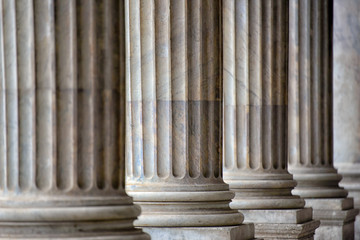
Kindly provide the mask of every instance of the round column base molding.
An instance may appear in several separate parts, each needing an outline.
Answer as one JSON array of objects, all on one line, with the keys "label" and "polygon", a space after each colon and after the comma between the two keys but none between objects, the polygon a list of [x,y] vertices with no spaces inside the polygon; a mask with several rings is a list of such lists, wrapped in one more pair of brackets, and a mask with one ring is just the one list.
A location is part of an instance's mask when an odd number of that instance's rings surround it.
[{"label": "round column base molding", "polygon": [[118,238],[131,240],[140,239],[150,239],[143,232],[134,228],[133,222],[140,213],[140,207],[132,204],[131,205],[109,206],[86,206],[64,207],[38,207],[34,208],[26,207],[6,207],[0,208],[0,239],[39,239],[43,238],[60,239],[120,239]]},{"label": "round column base molding", "polygon": [[229,206],[230,201],[234,197],[234,193],[230,191],[205,191],[201,192],[129,192],[129,196],[133,196],[135,203],[140,205],[142,212],[138,219],[134,222],[135,226],[144,227],[195,227],[218,226],[233,226],[241,224],[243,221],[243,215],[236,210],[232,210]]},{"label": "round column base molding", "polygon": [[[132,229],[120,230],[113,226],[113,230],[96,230],[94,226],[100,224],[96,222],[88,223],[86,228],[92,229],[87,232],[83,232],[84,224],[80,225],[76,223],[71,224],[51,223],[42,223],[35,224],[24,222],[22,223],[12,223],[12,226],[7,226],[0,223],[0,240],[7,240],[11,239],[18,240],[34,240],[45,239],[60,240],[64,239],[69,240],[116,240],[120,239],[125,240],[150,240],[149,235],[136,228],[132,227]],[[109,224],[104,222],[99,225],[103,227]]]},{"label": "round column base molding", "polygon": [[319,172],[317,173],[313,171],[308,172],[304,172],[300,169],[293,171],[294,178],[298,183],[297,187],[293,190],[293,194],[297,194],[304,198],[340,198],[345,197],[349,194],[345,189],[339,186],[339,182],[340,182],[343,176],[339,175],[334,168],[335,172]]},{"label": "round column base molding", "polygon": [[260,189],[260,191],[271,189],[293,189],[297,184],[295,180],[291,179],[286,179],[266,180],[262,180],[256,179],[258,180],[252,179],[230,179],[226,181],[229,185],[231,190],[238,189],[250,189],[254,191],[256,191],[256,189]]},{"label": "round column base molding", "polygon": [[0,222],[62,222],[71,222],[94,221],[98,221],[121,220],[121,221],[125,219],[131,222],[131,219],[135,219],[140,213],[140,207],[135,205],[122,205],[118,206],[90,206],[68,207],[43,207],[31,208],[27,207],[23,208],[19,207],[13,208],[0,208]]},{"label": "round column base molding", "polygon": [[230,204],[231,208],[236,209],[290,209],[303,208],[305,205],[305,201],[298,196],[293,196],[291,192],[296,185],[296,181],[292,179],[290,173],[285,175],[278,175],[284,177],[287,175],[288,179],[285,178],[276,180],[272,179],[267,180],[263,179],[239,179],[241,178],[227,180],[227,182],[230,186],[230,190],[235,191],[235,197]]},{"label": "round column base molding", "polygon": [[232,210],[228,210],[220,211],[219,210],[209,211],[203,211],[199,210],[179,212],[180,213],[162,212],[148,212],[144,211],[140,217],[134,223],[135,226],[140,227],[211,227],[232,226],[236,226],[242,223],[244,218],[243,215],[236,210]]},{"label": "round column base molding", "polygon": [[231,191],[198,191],[190,192],[186,191],[182,192],[160,191],[151,191],[153,192],[148,191],[144,192],[140,191],[130,191],[129,189],[128,194],[133,198],[135,202],[139,202],[140,205],[143,202],[197,202],[220,201],[230,201],[236,195]]},{"label": "round column base molding", "polygon": [[302,187],[298,187],[293,190],[293,194],[299,195],[303,198],[343,198],[347,196],[348,194],[347,190],[344,189],[339,187],[335,188],[319,188],[315,187],[311,188]]}]

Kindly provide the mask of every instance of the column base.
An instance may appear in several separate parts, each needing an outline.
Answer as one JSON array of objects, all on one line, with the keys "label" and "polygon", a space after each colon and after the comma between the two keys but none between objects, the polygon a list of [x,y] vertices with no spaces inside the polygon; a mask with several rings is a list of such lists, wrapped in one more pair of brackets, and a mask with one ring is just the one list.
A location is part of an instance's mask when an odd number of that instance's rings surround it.
[{"label": "column base", "polygon": [[230,208],[229,203],[234,196],[233,192],[227,190],[225,191],[209,191],[187,192],[130,192],[128,193],[134,197],[134,203],[141,206],[141,214],[133,224],[137,227],[167,227],[171,228],[184,227],[201,227],[238,226],[243,222],[243,215],[237,211]]},{"label": "column base", "polygon": [[324,239],[343,239],[349,240],[354,239],[354,223],[356,216],[359,212],[359,209],[354,209],[353,200],[352,198],[336,198],[332,199],[306,199],[306,206],[314,208],[313,214],[315,219],[322,221],[320,227],[316,230],[315,239],[321,240]]},{"label": "column base", "polygon": [[181,240],[195,239],[198,240],[240,240],[247,240],[254,239],[254,224],[243,224],[238,226],[216,227],[143,227],[142,230],[150,235],[152,239]]},{"label": "column base", "polygon": [[[82,239],[86,240],[95,239],[111,240],[115,239],[134,240],[146,240],[150,239],[148,235],[133,226],[133,222],[140,213],[140,207],[132,204],[123,204],[125,205],[105,206],[91,206],[87,205],[81,206],[57,206],[31,207],[27,206],[21,207],[16,207],[6,206],[0,208],[0,239],[14,239],[18,240],[23,239],[68,239]],[[2,202],[4,205],[10,202]]]},{"label": "column base", "polygon": [[[336,167],[343,178],[339,184],[342,188],[343,187],[349,192],[348,197],[352,197],[354,199],[354,203],[355,207],[356,208],[360,209],[360,163],[351,162],[345,163],[334,162],[335,166]],[[355,238],[356,240],[360,240],[360,216],[357,216],[356,220],[355,221]]]},{"label": "column base", "polygon": [[253,222],[255,225],[255,238],[262,238],[266,240],[275,239],[313,239],[316,228],[319,228],[320,222],[312,219],[312,208],[305,208],[303,209],[287,209],[263,210],[259,209],[253,210],[239,210],[243,213],[246,222]]},{"label": "column base", "polygon": [[106,222],[94,222],[84,223],[86,222],[79,223],[75,222],[71,223],[58,223],[50,222],[38,223],[30,222],[16,223],[14,222],[0,223],[0,240],[10,239],[19,240],[33,240],[46,239],[59,240],[63,239],[70,240],[74,240],[78,239],[85,240],[116,240],[120,239],[127,240],[150,240],[150,236],[139,229],[131,227],[127,230],[122,229],[121,231],[117,231],[116,227],[120,223]]}]

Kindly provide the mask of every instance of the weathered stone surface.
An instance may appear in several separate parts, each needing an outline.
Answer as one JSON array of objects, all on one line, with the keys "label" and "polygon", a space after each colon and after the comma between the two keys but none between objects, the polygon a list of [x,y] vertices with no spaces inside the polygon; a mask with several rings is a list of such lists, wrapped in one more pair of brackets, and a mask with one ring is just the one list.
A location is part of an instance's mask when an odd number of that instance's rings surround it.
[{"label": "weathered stone surface", "polygon": [[[255,222],[255,237],[270,239],[276,239],[288,238],[301,239],[305,236],[311,238],[318,224],[312,220],[311,209],[303,209],[305,202],[298,196],[292,195],[291,191],[297,184],[287,170],[287,73],[288,25],[288,1],[241,1],[223,0],[223,9],[224,69],[223,74],[224,86],[224,180],[230,185],[230,189],[235,192],[235,197],[230,205],[234,209],[238,209],[246,215],[245,221]],[[307,226],[305,231],[303,226]]]},{"label": "weathered stone surface", "polygon": [[105,2],[85,1],[22,0],[16,1],[0,1],[0,239],[149,239],[148,235],[133,227],[133,222],[140,213],[140,208],[132,204],[132,199],[124,193],[124,159],[125,129],[124,118],[125,104],[124,40],[123,1],[110,0]]},{"label": "weathered stone surface", "polygon": [[245,222],[253,222],[255,225],[255,234],[257,238],[272,239],[313,239],[314,233],[316,228],[319,227],[320,223],[318,220],[313,220],[312,209],[310,208],[304,208],[302,209],[250,209],[252,210],[244,209],[241,210],[245,218]]},{"label": "weathered stone surface", "polygon": [[[180,238],[189,234],[185,227],[193,227],[196,236],[201,233],[206,234],[203,227],[215,227],[220,229],[230,225],[236,230],[243,220],[241,213],[229,207],[229,202],[234,196],[222,179],[222,130],[221,126],[222,114],[221,47],[221,2],[217,0],[204,1],[192,0],[177,1],[161,0],[151,1],[127,0],[127,61],[127,109],[126,190],[142,208],[142,214],[136,222],[136,226],[146,227],[154,238],[168,236],[179,232]],[[219,230],[219,234],[233,238],[226,230]],[[253,237],[253,232],[246,234]],[[195,229],[200,226],[202,230]]]},{"label": "weathered stone surface", "polygon": [[291,191],[296,184],[286,166],[287,149],[282,146],[286,146],[287,139],[286,124],[286,94],[287,90],[286,55],[288,30],[287,26],[288,20],[287,16],[288,6],[287,1],[270,2],[238,1],[224,0],[224,28],[223,32],[224,44],[224,134],[224,178],[236,195],[231,205],[239,209],[249,209],[300,208],[304,207],[304,201],[297,196],[292,196]]},{"label": "weathered stone surface", "polygon": [[166,227],[158,228],[150,227],[144,228],[147,233],[151,235],[153,239],[179,240],[188,240],[192,239],[197,240],[213,240],[230,239],[234,240],[247,239],[253,239],[254,233],[254,224],[243,224],[240,226],[216,227],[204,227],[190,228],[192,227],[184,228],[175,227],[167,228]]},{"label": "weathered stone surface", "polygon": [[[277,223],[273,224],[265,223],[255,223],[255,234],[260,238],[268,240],[277,240],[281,239],[294,240],[298,239],[305,240],[314,240],[314,230],[319,227],[320,223],[319,220],[312,220],[304,223],[295,224]],[[282,210],[278,210],[280,215]]]},{"label": "weathered stone surface", "polygon": [[312,220],[312,208],[303,208],[301,209],[256,209],[246,210],[248,209],[241,210],[244,216],[248,222],[261,223],[286,223],[290,224],[294,223],[295,224],[307,222]]},{"label": "weathered stone surface", "polygon": [[[315,239],[328,239],[336,236],[340,239],[349,239],[354,233],[345,232],[337,227],[332,230],[332,221],[339,225],[344,225],[346,229],[351,231],[357,210],[353,209],[352,199],[346,199],[347,191],[338,185],[342,177],[333,166],[333,153],[332,94],[332,20],[333,0],[323,1],[290,1],[290,26],[291,30],[289,53],[289,169],[298,183],[293,193],[298,194],[306,200],[306,206],[314,208],[314,219],[321,220],[321,229],[315,235]],[[330,235],[325,235],[328,230]]]},{"label": "weathered stone surface", "polygon": [[[360,37],[360,2],[356,0],[334,0],[334,7],[333,54],[334,59],[333,62],[333,92],[334,110],[333,114],[334,124],[334,164],[337,168],[343,177],[339,185],[346,188],[349,192],[349,196],[354,198],[354,203],[356,208],[360,208],[360,110],[360,76],[359,72],[360,58],[360,42],[358,41]],[[355,239],[360,240],[360,216],[357,216],[355,226]]]},{"label": "weathered stone surface", "polygon": [[354,209],[353,198],[323,198],[325,199],[317,198],[313,198],[311,199],[306,199],[306,206],[314,208],[313,214],[315,219],[319,219],[321,223],[320,227],[316,231],[315,238],[320,240],[331,239],[354,239],[354,219],[358,213],[358,209]]}]

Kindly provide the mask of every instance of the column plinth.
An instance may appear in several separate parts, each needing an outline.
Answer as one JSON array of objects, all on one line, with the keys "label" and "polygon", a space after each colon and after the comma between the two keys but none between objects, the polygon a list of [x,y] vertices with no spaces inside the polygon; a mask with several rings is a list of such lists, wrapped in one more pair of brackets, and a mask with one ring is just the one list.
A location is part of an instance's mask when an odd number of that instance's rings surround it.
[{"label": "column plinth", "polygon": [[221,122],[222,118],[221,39],[221,3],[216,0],[205,1],[199,0],[181,0],[177,1],[163,0],[126,0],[128,29],[127,36],[128,47],[127,70],[127,113],[126,190],[142,208],[142,214],[135,224],[144,228],[153,238],[176,239],[177,233],[185,239],[195,239],[199,234],[205,239],[214,239],[214,231],[218,230],[223,239],[234,239],[242,235],[247,239],[253,238],[253,225],[241,225],[243,217],[239,212],[230,208],[229,204],[234,195],[222,178],[222,143],[221,139],[222,131]]},{"label": "column plinth", "polygon": [[224,44],[224,147],[224,181],[230,185],[230,189],[235,192],[235,197],[230,205],[233,209],[237,209],[245,215],[245,221],[254,222],[255,226],[255,237],[269,239],[276,239],[288,238],[295,239],[312,238],[320,222],[312,220],[312,209],[304,209],[305,201],[299,197],[290,193],[297,184],[287,169],[287,68],[288,31],[288,1],[236,1],[224,0],[224,28],[223,32]]},{"label": "column plinth", "polygon": [[134,239],[149,239],[148,235],[133,227],[133,222],[140,213],[140,207],[133,204],[131,197],[127,196],[124,189],[125,131],[124,115],[125,109],[125,42],[123,38],[124,32],[124,7],[122,1],[107,1],[102,3],[93,1],[77,1],[29,0],[9,1],[0,2],[0,213],[0,239]]},{"label": "column plinth", "polygon": [[320,227],[316,230],[315,239],[333,238],[338,239],[353,239],[354,220],[358,211],[353,208],[353,200],[346,197],[348,192],[338,185],[342,177],[333,166],[332,86],[332,22],[333,0],[324,1],[290,1],[290,27],[292,31],[290,36],[289,73],[289,169],[298,183],[293,193],[298,194],[306,200],[306,206],[313,208],[314,218],[321,221]]}]

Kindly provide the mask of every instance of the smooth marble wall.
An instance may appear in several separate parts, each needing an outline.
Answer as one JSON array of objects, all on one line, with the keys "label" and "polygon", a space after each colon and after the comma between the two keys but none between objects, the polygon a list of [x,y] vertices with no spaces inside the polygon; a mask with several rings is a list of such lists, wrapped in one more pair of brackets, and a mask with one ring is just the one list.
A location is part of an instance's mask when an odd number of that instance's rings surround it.
[{"label": "smooth marble wall", "polygon": [[[354,197],[355,207],[360,208],[360,1],[356,0],[334,0],[334,9],[333,56],[333,72],[334,110],[333,114],[334,126],[334,164],[343,176],[343,180],[339,183],[349,191],[349,196]],[[360,240],[360,217],[358,216],[355,225],[355,239]]]}]

